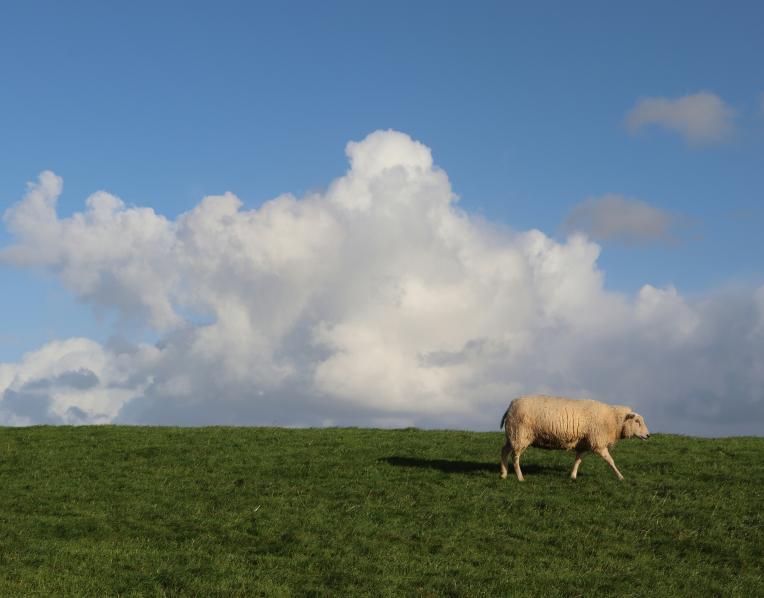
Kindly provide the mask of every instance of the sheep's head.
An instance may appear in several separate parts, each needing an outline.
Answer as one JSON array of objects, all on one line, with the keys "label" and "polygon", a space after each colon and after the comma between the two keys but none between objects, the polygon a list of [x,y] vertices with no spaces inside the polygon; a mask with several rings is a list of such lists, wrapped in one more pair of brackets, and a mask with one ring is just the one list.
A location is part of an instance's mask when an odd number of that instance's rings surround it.
[{"label": "sheep's head", "polygon": [[625,415],[621,434],[622,438],[626,438],[637,437],[646,441],[650,434],[642,416],[634,412],[630,412]]}]

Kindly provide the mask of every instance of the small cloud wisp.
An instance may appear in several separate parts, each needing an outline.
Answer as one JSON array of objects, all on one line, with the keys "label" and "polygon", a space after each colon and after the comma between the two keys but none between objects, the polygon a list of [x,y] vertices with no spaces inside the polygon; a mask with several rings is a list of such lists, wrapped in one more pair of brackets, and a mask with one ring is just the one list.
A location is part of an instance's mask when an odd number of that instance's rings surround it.
[{"label": "small cloud wisp", "polygon": [[715,94],[705,91],[673,99],[654,97],[642,98],[626,116],[625,123],[631,133],[637,133],[648,127],[657,126],[676,132],[682,136],[689,145],[694,146],[709,145],[726,141],[731,137],[735,130],[736,111]]}]

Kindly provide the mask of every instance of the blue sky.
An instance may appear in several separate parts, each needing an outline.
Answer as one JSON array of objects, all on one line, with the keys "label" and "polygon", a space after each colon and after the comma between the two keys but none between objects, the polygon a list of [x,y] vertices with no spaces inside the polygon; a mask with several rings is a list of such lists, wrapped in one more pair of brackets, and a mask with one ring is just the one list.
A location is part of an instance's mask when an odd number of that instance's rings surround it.
[{"label": "blue sky", "polygon": [[[243,2],[68,2],[5,2],[0,19],[0,210],[16,204],[41,171],[51,170],[65,180],[57,211],[62,218],[83,210],[87,196],[104,189],[131,206],[149,206],[170,220],[195,207],[204,196],[232,191],[251,209],[287,191],[299,196],[326,188],[347,170],[345,144],[381,129],[400,130],[431,149],[434,162],[447,173],[462,210],[516,231],[538,230],[564,243],[566,216],[582,201],[611,194],[644,202],[659,213],[672,215],[671,237],[632,243],[615,238],[597,239],[606,289],[632,295],[644,285],[673,286],[685,297],[701,297],[731,288],[754,289],[763,283],[764,223],[764,79],[761,75],[764,10],[759,2],[593,3],[293,2],[270,4]],[[53,274],[0,264],[2,329],[0,333],[0,361],[10,362],[54,339],[82,336],[103,342],[115,333],[113,312],[94,313]],[[696,145],[672,127],[654,123],[630,131],[626,118],[645,97],[673,100],[703,92],[715,95],[731,113],[729,130],[717,139]],[[14,236],[0,226],[0,245],[12,245]]]}]

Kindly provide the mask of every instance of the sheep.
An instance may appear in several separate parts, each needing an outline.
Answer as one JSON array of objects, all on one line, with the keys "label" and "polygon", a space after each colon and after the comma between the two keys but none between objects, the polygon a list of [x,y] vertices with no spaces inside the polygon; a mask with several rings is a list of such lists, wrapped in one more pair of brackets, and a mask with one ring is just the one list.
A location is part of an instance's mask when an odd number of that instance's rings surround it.
[{"label": "sheep", "polygon": [[570,477],[575,480],[584,454],[588,450],[598,454],[606,461],[620,480],[624,479],[607,449],[623,438],[637,437],[646,440],[650,435],[642,416],[625,406],[607,404],[592,400],[579,400],[561,397],[535,395],[521,397],[512,401],[502,417],[500,426],[506,429],[506,443],[501,451],[500,477],[506,480],[508,469],[508,454],[512,453],[515,474],[520,482],[525,481],[520,466],[520,456],[528,446],[550,449],[576,450],[576,457]]}]

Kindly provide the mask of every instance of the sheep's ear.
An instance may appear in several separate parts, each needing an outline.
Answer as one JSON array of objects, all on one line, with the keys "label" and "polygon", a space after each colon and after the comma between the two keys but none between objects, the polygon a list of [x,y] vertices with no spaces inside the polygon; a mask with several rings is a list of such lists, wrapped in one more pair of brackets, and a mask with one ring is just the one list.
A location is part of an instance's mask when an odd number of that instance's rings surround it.
[{"label": "sheep's ear", "polygon": [[625,419],[625,421],[636,417],[636,413],[632,413],[634,412],[626,414]]}]

